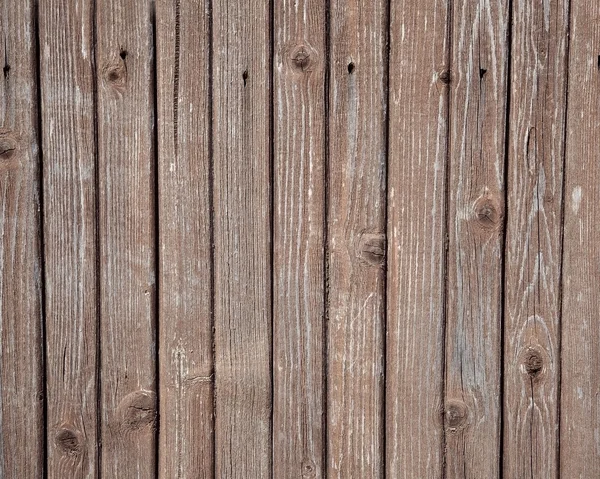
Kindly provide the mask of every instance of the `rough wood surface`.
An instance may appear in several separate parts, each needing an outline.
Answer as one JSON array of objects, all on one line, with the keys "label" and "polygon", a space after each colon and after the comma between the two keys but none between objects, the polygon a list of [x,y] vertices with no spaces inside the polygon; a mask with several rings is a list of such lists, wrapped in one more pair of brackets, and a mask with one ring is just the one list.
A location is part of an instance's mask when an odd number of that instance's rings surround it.
[{"label": "rough wood surface", "polygon": [[155,224],[154,61],[151,1],[97,0],[96,5],[96,52],[98,93],[98,142],[99,256],[101,335],[101,395],[98,414],[102,417],[102,477],[152,477],[155,471],[155,375],[156,369],[155,322]]},{"label": "rough wood surface", "polygon": [[217,477],[238,478],[270,477],[272,449],[271,425],[272,392],[271,373],[271,247],[270,228],[271,220],[270,129],[271,73],[270,50],[271,32],[269,1],[237,2],[215,0],[213,4],[213,118],[215,305],[215,381],[216,393],[215,454]]},{"label": "rough wood surface", "polygon": [[383,438],[384,402],[385,227],[387,74],[387,25],[388,5],[386,1],[362,2],[355,0],[333,0],[330,9],[330,46],[331,50],[329,100],[328,235],[328,363],[327,384],[328,450],[327,478],[367,477],[375,479],[383,477],[385,458]]},{"label": "rough wood surface", "polygon": [[448,3],[442,0],[405,1],[392,4],[390,22],[388,202],[387,242],[388,246],[386,395],[386,477],[391,478],[441,477],[443,464],[443,434],[440,412],[442,404],[444,298],[445,188],[447,153],[448,117]]},{"label": "rough wood surface", "polygon": [[598,293],[600,252],[599,246],[600,230],[600,189],[598,185],[600,166],[597,157],[600,147],[598,98],[600,94],[600,29],[600,4],[592,1],[571,1],[571,14],[568,77],[568,99],[565,178],[563,288],[561,363],[560,434],[560,472],[562,478],[578,478],[597,477],[600,473],[600,402],[600,373],[597,366],[600,362],[600,324],[598,320],[600,297]]},{"label": "rough wood surface", "polygon": [[213,393],[211,257],[210,138],[209,53],[209,3],[160,0],[157,4],[158,125],[159,227],[159,312],[160,416],[159,477],[213,478]]},{"label": "rough wood surface", "polygon": [[504,178],[508,56],[508,0],[489,1],[469,0],[455,5],[452,17],[452,43],[449,160],[448,248],[445,392],[446,441],[446,474],[450,477],[498,477],[500,461],[501,375],[501,312],[504,206]]},{"label": "rough wood surface", "polygon": [[12,2],[2,1],[0,5],[0,54],[3,75],[0,79],[0,477],[42,477],[45,467],[43,409],[44,402],[42,335],[42,278],[40,206],[40,133],[38,127],[36,10],[33,1]]},{"label": "rough wood surface", "polygon": [[558,386],[560,370],[559,341],[560,281],[562,226],[562,195],[566,83],[565,79],[568,18],[567,0],[548,1],[548,9],[539,8],[527,0],[513,1],[511,84],[507,184],[507,224],[505,280],[504,357],[504,432],[503,477],[557,478],[558,456]]},{"label": "rough wood surface", "polygon": [[324,236],[325,192],[324,183],[325,161],[325,106],[324,101],[326,60],[324,3],[319,0],[285,0],[274,4],[274,64],[273,107],[274,111],[273,228],[273,376],[274,386],[273,409],[273,477],[324,477],[323,439],[324,389],[323,335],[324,327]]},{"label": "rough wood surface", "polygon": [[93,13],[91,1],[83,0],[67,3],[54,0],[44,0],[39,3],[40,62],[43,163],[46,346],[48,477],[83,478],[98,476],[97,462],[98,442],[96,423],[97,346],[96,229],[96,172],[94,78]]}]

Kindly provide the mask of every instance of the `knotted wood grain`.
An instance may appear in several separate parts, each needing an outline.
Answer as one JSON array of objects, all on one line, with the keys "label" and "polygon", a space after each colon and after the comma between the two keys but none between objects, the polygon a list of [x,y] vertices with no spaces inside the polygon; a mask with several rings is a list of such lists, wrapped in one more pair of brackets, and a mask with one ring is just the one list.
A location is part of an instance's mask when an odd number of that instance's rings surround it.
[{"label": "knotted wood grain", "polygon": [[360,477],[383,478],[385,460],[384,441],[384,381],[386,208],[387,110],[387,53],[388,1],[367,2],[333,0],[330,9],[329,145],[327,238],[328,242],[328,394],[328,474],[330,478]]},{"label": "knotted wood grain", "polygon": [[80,0],[66,3],[54,0],[41,0],[39,4],[40,74],[43,159],[43,199],[46,313],[47,460],[48,476],[80,478],[98,476],[97,393],[99,359],[97,355],[98,339],[97,232],[94,45],[93,39],[94,21],[92,1]]},{"label": "knotted wood grain", "polygon": [[529,1],[513,1],[510,101],[510,117],[508,122],[507,219],[504,300],[504,436],[503,477],[522,477],[543,478],[556,477],[558,472],[558,392],[560,368],[560,280],[562,248],[562,204],[564,137],[566,102],[566,60],[568,17],[567,1],[550,1],[547,8],[540,8]]}]

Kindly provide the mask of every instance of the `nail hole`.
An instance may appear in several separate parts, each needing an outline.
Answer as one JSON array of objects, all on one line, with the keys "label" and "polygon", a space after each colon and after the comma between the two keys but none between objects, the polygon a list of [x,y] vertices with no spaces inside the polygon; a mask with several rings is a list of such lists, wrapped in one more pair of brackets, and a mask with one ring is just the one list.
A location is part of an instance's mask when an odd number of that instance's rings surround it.
[{"label": "nail hole", "polygon": [[485,69],[480,68],[479,75],[480,75],[480,79],[483,79],[484,75],[486,74],[487,70]]},{"label": "nail hole", "polygon": [[244,82],[244,86],[246,86],[247,81],[248,77],[249,77],[248,72],[249,71],[245,70],[242,75],[243,81]]},{"label": "nail hole", "polygon": [[121,59],[125,60],[128,54],[129,53],[125,50],[123,48],[120,52],[120,55]]},{"label": "nail hole", "polygon": [[3,69],[3,71],[5,79],[7,79],[9,75],[10,70],[10,66],[9,65],[5,65]]},{"label": "nail hole", "polygon": [[355,64],[352,62],[351,61],[348,65],[348,73],[352,75],[355,69]]},{"label": "nail hole", "polygon": [[600,54],[598,57],[598,69],[600,72]]}]

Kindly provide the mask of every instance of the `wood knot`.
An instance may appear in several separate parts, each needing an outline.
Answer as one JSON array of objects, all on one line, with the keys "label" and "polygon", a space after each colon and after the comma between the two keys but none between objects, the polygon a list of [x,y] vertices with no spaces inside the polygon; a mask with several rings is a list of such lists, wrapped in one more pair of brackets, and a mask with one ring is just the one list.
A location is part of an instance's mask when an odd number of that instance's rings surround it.
[{"label": "wood knot", "polygon": [[438,78],[441,83],[445,84],[449,84],[451,80],[451,75],[449,70],[443,70],[438,74]]},{"label": "wood knot", "polygon": [[127,69],[125,61],[126,53],[125,56],[120,55],[120,60],[105,66],[103,70],[103,74],[106,81],[109,84],[115,89],[120,92],[124,91],[126,85],[127,79]]},{"label": "wood knot", "polygon": [[142,390],[128,394],[121,402],[118,407],[118,411],[121,425],[125,431],[136,431],[146,427],[154,427],[156,419],[156,396],[154,392]]},{"label": "wood knot", "polygon": [[543,352],[536,347],[531,346],[526,348],[522,354],[521,366],[524,373],[525,373],[532,379],[538,379],[543,372],[544,368],[544,356]]},{"label": "wood knot", "polygon": [[76,431],[71,428],[64,426],[60,428],[55,436],[55,442],[58,447],[66,454],[75,456],[80,454],[82,446],[79,438],[80,434]]},{"label": "wood knot", "polygon": [[313,71],[317,62],[317,55],[313,48],[306,44],[296,44],[290,46],[285,54],[286,62],[291,71],[300,74],[305,74]]},{"label": "wood knot", "polygon": [[454,433],[464,428],[467,423],[468,415],[468,409],[465,403],[459,400],[450,400],[446,402],[445,413],[445,421],[447,429],[451,432]]},{"label": "wood knot", "polygon": [[362,233],[359,239],[358,252],[359,259],[365,264],[372,266],[381,267],[385,261],[385,252],[386,244],[385,235],[380,233]]},{"label": "wood knot", "polygon": [[485,194],[474,202],[474,211],[475,219],[478,225],[482,230],[489,231],[498,230],[502,224],[503,216],[499,202],[491,194]]},{"label": "wood knot", "polygon": [[16,154],[18,150],[18,139],[12,131],[0,129],[0,168],[5,167],[16,166],[16,161],[18,156]]},{"label": "wood knot", "polygon": [[301,476],[304,478],[313,478],[317,476],[317,470],[316,465],[313,460],[308,459],[304,459],[302,462],[301,469]]}]

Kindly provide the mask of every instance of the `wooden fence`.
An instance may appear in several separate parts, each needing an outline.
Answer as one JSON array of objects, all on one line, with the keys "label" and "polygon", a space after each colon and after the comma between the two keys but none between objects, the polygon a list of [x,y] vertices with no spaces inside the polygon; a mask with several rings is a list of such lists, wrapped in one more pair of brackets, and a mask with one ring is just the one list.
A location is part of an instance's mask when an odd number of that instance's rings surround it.
[{"label": "wooden fence", "polygon": [[600,4],[595,0],[0,0],[0,337],[0,478],[415,478],[599,478],[600,469]]}]

